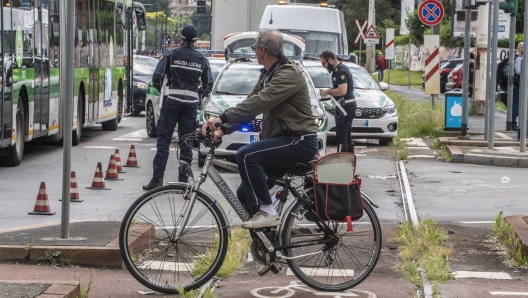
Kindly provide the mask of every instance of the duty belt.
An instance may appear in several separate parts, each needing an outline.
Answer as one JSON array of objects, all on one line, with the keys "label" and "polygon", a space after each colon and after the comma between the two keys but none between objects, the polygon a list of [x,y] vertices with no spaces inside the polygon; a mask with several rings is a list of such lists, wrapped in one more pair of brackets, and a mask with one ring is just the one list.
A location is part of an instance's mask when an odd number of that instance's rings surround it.
[{"label": "duty belt", "polygon": [[165,87],[165,94],[169,96],[170,98],[170,95],[181,95],[188,96],[192,97],[199,98],[199,96],[197,92],[189,91],[190,90],[176,89],[170,89],[169,87]]}]

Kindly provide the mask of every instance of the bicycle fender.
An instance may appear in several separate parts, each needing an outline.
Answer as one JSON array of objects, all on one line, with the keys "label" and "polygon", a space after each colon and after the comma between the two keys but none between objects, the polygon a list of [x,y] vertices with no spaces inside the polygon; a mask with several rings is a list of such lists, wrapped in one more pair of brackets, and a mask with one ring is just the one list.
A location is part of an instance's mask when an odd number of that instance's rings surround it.
[{"label": "bicycle fender", "polygon": [[361,194],[363,198],[364,199],[371,205],[377,208],[379,208],[379,206],[375,203],[374,202],[374,201],[363,192],[361,190]]}]

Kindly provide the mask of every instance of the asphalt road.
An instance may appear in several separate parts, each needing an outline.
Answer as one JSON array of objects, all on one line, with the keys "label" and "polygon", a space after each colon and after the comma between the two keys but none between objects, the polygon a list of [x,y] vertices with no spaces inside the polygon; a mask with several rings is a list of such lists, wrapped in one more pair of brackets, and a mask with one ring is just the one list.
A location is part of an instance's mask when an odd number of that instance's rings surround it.
[{"label": "asphalt road", "polygon": [[[437,219],[445,230],[450,228],[456,231],[449,244],[455,253],[450,260],[452,271],[506,272],[511,279],[473,278],[459,278],[441,287],[442,297],[496,297],[493,291],[526,292],[526,270],[510,268],[503,263],[500,249],[492,245],[489,236],[490,221],[502,210],[509,214],[525,213],[528,208],[523,187],[528,175],[521,169],[491,167],[449,163],[434,157],[434,150],[418,139],[409,151],[412,157],[406,166],[419,219],[429,216]],[[83,142],[72,150],[72,170],[76,171],[82,203],[71,203],[70,220],[121,220],[130,204],[143,193],[141,186],[149,181],[152,172],[151,165],[155,152],[155,139],[148,138],[144,129],[144,117],[125,117],[117,132],[103,132],[98,126],[83,131]],[[397,179],[396,163],[388,147],[380,146],[373,140],[358,140],[356,150],[358,156],[357,171],[363,178],[362,189],[381,207],[375,210],[383,226],[384,245],[379,263],[369,278],[351,293],[344,293],[332,297],[411,297],[417,288],[402,279],[403,275],[399,270],[396,246],[392,241],[396,235],[396,225],[404,219],[400,196],[400,186]],[[58,146],[32,146],[27,147],[23,163],[19,167],[11,168],[0,167],[0,198],[4,210],[0,214],[1,230],[60,221],[61,208],[62,148]],[[333,296],[329,294],[316,293],[296,284],[297,279],[286,274],[270,275],[260,278],[256,277],[257,264],[249,263],[238,274],[223,281],[217,292],[220,297],[271,297],[271,290],[286,294],[293,292],[295,296],[281,296],[288,297]],[[92,297],[139,297],[138,291],[148,290],[136,282],[126,270],[110,270],[98,268],[94,270]],[[32,279],[73,280],[77,273],[86,286],[90,275],[90,269],[78,268],[74,270],[70,268],[57,269],[26,265],[0,264],[0,279]],[[126,162],[131,143],[135,144],[139,168],[125,168],[127,173],[119,174],[123,181],[106,181],[106,186],[112,190],[92,190],[86,189],[92,182],[97,162],[101,162],[105,171],[111,154],[120,148],[122,163]],[[26,214],[33,210],[41,181],[46,183],[51,209],[57,213],[52,216],[36,216]],[[172,150],[165,181],[176,181],[177,164]],[[238,174],[221,170],[222,175],[233,190],[241,183]],[[219,191],[208,180],[203,189],[225,204]],[[335,143],[330,141],[329,152],[335,150]],[[508,177],[510,182],[502,184],[501,177]],[[270,285],[278,289],[261,289]],[[198,166],[194,163],[193,170],[198,171]]]}]

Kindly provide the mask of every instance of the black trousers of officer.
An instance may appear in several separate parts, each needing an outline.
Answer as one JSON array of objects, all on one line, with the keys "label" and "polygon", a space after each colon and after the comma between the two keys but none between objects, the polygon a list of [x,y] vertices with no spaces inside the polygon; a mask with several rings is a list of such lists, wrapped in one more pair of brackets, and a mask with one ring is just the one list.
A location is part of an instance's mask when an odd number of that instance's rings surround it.
[{"label": "black trousers of officer", "polygon": [[346,112],[347,113],[346,117],[337,106],[335,109],[336,135],[338,148],[338,152],[354,152],[354,144],[352,138],[352,123],[357,107],[356,101],[341,105]]},{"label": "black trousers of officer", "polygon": [[[180,159],[190,164],[192,161],[192,141],[182,142],[181,140],[183,136],[196,130],[197,103],[191,103],[183,102],[165,97],[157,124],[156,132],[157,134],[157,149],[153,164],[153,178],[163,178],[169,154],[169,149],[175,127],[178,123],[178,131],[180,151]],[[188,178],[183,172],[179,171],[178,182],[187,182]]]}]

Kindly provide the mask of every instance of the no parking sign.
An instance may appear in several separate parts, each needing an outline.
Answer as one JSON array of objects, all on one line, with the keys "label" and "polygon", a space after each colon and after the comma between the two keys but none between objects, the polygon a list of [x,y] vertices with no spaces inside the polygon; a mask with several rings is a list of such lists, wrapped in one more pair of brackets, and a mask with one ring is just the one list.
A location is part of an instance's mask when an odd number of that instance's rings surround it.
[{"label": "no parking sign", "polygon": [[425,25],[432,26],[437,25],[443,19],[444,13],[444,9],[441,3],[435,0],[425,0],[420,6],[418,12],[419,18]]}]

